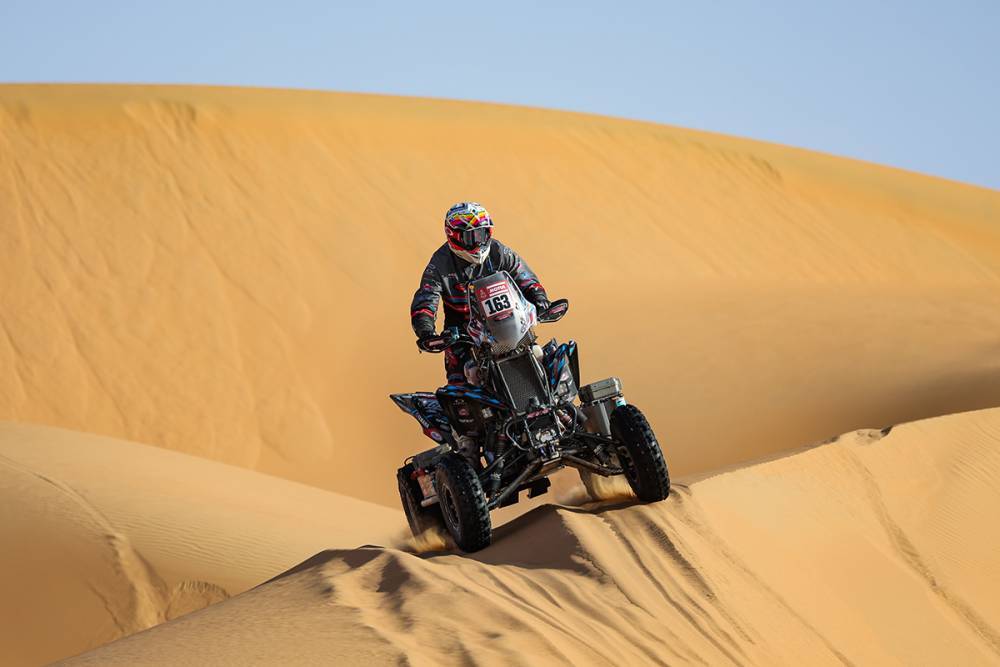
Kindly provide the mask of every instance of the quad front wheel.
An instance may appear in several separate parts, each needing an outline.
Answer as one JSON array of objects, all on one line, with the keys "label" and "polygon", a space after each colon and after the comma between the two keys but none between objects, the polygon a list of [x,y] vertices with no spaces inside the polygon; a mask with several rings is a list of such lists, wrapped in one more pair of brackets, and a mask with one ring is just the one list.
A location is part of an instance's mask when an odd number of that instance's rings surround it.
[{"label": "quad front wheel", "polygon": [[653,502],[663,500],[669,495],[670,483],[668,469],[659,445],[650,425],[641,411],[633,405],[623,405],[614,409],[610,417],[610,423],[612,436],[616,443],[617,454],[627,480],[638,498],[645,502]]},{"label": "quad front wheel", "polygon": [[436,487],[442,516],[446,527],[460,549],[466,552],[473,552],[484,548],[491,543],[492,527],[486,499],[476,472],[466,460],[457,454],[451,453],[441,458],[436,465]]}]

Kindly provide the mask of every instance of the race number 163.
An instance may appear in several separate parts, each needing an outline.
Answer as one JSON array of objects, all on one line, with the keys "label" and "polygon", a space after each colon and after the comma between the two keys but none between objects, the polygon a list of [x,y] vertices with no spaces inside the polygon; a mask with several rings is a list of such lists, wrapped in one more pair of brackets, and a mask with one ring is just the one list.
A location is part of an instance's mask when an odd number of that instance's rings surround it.
[{"label": "race number 163", "polygon": [[487,311],[487,315],[493,315],[502,312],[511,308],[511,303],[508,294],[500,294],[500,295],[487,299],[483,302]]}]

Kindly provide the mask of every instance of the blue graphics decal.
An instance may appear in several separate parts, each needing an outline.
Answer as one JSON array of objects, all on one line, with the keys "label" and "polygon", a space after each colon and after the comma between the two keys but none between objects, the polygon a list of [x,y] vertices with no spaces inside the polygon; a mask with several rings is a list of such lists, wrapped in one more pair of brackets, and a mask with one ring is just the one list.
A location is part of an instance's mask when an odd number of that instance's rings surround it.
[{"label": "blue graphics decal", "polygon": [[561,374],[576,348],[576,342],[571,340],[567,343],[561,344],[554,348],[550,348],[550,352],[545,357],[545,365],[549,379],[550,387],[555,388],[557,385]]},{"label": "blue graphics decal", "polygon": [[459,398],[468,398],[492,407],[501,408],[506,408],[506,405],[480,388],[472,385],[461,385],[449,384],[439,389],[437,394]]}]

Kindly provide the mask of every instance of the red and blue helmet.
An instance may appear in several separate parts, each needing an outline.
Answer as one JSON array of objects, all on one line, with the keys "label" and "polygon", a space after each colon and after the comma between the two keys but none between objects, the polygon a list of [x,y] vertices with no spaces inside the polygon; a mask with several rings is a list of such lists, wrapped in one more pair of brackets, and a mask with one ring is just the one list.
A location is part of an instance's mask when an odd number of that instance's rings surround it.
[{"label": "red and blue helmet", "polygon": [[449,246],[453,253],[459,257],[473,264],[482,264],[489,252],[493,229],[493,221],[485,208],[476,202],[461,202],[452,206],[445,215],[445,230]]}]

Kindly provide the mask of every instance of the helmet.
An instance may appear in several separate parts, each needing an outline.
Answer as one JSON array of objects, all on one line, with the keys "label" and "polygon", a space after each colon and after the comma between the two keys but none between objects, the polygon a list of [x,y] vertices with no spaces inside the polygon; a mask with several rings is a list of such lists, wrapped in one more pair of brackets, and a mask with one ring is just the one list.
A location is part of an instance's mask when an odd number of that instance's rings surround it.
[{"label": "helmet", "polygon": [[482,264],[489,252],[493,228],[493,222],[489,214],[484,207],[475,202],[461,202],[451,207],[447,212],[445,218],[445,230],[449,247],[455,255],[473,264]]}]

